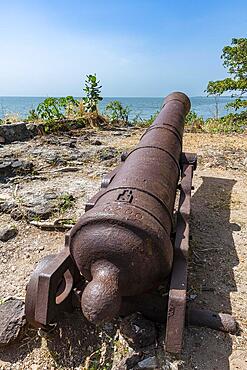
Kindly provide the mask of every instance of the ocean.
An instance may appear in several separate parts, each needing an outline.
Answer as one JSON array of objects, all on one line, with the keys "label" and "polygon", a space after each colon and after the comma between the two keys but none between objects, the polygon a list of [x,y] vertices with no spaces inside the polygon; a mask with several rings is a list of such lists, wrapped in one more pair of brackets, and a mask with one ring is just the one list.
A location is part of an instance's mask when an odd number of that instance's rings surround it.
[{"label": "ocean", "polygon": [[[99,103],[99,109],[102,113],[106,105],[113,100],[118,100],[125,106],[129,106],[131,110],[130,115],[129,114],[131,120],[137,116],[145,120],[158,111],[159,111],[164,98],[154,97],[106,97]],[[0,119],[9,114],[19,115],[20,119],[26,117],[30,109],[35,109],[39,103],[46,99],[43,97],[8,97],[2,96],[0,99]],[[191,97],[192,109],[194,111],[205,119],[215,116],[216,109],[215,100],[213,97],[205,97],[200,96],[196,97]],[[225,109],[225,105],[232,100],[230,97],[218,97],[218,107],[219,115],[222,116],[230,112]]]}]

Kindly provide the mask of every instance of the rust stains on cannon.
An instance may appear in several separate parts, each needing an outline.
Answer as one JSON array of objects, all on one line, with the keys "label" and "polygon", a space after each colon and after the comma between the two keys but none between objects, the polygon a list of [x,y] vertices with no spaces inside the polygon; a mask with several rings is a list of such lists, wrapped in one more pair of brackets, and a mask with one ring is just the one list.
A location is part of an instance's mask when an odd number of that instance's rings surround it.
[{"label": "rust stains on cannon", "polygon": [[[140,310],[140,302],[147,302],[146,313],[151,311],[152,304],[158,306],[153,311],[159,320],[161,311],[156,299],[146,299],[162,283],[166,282],[169,293],[169,299],[164,305],[164,319],[167,323],[166,345],[169,351],[178,353],[181,349],[183,328],[185,320],[187,268],[187,260],[189,244],[189,223],[191,188],[193,172],[196,167],[196,155],[182,153],[182,141],[185,117],[190,109],[190,100],[184,93],[174,92],[167,97],[157,118],[142,136],[137,146],[128,153],[123,153],[120,165],[103,179],[101,189],[86,205],[86,211],[65,238],[65,247],[60,253],[42,262],[34,272],[27,287],[26,306],[26,318],[35,325],[45,327],[55,321],[60,311],[68,311],[79,305],[86,319],[95,324],[106,321],[135,307]],[[178,183],[181,178],[177,223],[174,236],[174,207]]]}]

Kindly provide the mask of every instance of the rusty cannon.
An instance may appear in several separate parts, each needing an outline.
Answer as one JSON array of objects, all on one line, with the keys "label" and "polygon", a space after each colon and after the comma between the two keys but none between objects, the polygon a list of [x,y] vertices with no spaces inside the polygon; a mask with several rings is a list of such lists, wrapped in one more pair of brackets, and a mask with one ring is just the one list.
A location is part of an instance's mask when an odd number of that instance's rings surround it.
[{"label": "rusty cannon", "polygon": [[[95,324],[110,320],[119,315],[126,315],[132,312],[139,311],[149,318],[166,323],[166,334],[165,347],[167,351],[177,353],[181,351],[184,325],[186,320],[191,324],[208,326],[215,329],[232,332],[236,331],[236,321],[229,315],[216,313],[208,310],[190,309],[186,302],[188,253],[189,249],[189,221],[193,172],[196,168],[196,154],[182,153],[182,141],[185,117],[190,109],[190,99],[182,93],[176,92],[167,96],[159,114],[153,123],[142,136],[137,146],[128,153],[122,153],[120,165],[103,178],[100,191],[86,204],[85,212],[65,237],[65,247],[56,255],[48,256],[40,262],[34,271],[27,286],[26,301],[25,307],[27,320],[35,326],[46,328],[57,320],[59,313],[79,308],[86,319]],[[160,284],[166,287],[166,294],[162,295],[157,293]],[[177,194],[179,199],[175,202]]]}]

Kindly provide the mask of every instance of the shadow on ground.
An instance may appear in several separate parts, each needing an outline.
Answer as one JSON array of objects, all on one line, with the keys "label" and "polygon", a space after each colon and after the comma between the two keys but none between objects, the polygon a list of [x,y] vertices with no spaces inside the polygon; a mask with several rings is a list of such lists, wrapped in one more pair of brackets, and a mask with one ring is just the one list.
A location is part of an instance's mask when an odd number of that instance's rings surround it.
[{"label": "shadow on ground", "polygon": [[[236,291],[236,286],[233,269],[239,262],[236,252],[232,233],[241,229],[238,225],[230,223],[230,215],[231,197],[232,189],[236,181],[231,179],[207,177],[202,177],[202,183],[192,198],[192,209],[191,232],[193,239],[191,243],[191,254],[189,278],[189,283],[190,295],[196,297],[194,302],[195,306],[231,314],[232,313],[230,297],[230,293]],[[186,363],[185,369],[224,370],[229,370],[229,357],[232,352],[232,340],[229,334],[201,328],[190,327],[186,329],[184,352],[183,357]]]},{"label": "shadow on ground", "polygon": [[82,366],[91,370],[103,368],[110,369],[113,360],[114,342],[114,337],[116,333],[116,327],[112,324],[106,324],[105,328],[98,328],[88,323],[82,315],[80,311],[75,311],[71,314],[64,314],[56,330],[50,334],[47,343],[48,348],[52,356],[58,365],[63,368],[72,368]]}]

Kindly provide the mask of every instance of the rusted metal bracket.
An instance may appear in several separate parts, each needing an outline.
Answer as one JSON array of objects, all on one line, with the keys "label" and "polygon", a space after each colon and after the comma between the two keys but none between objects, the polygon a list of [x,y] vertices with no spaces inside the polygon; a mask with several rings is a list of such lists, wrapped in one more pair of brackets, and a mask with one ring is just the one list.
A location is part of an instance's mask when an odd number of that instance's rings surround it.
[{"label": "rusted metal bracket", "polygon": [[170,284],[166,330],[165,347],[166,351],[173,353],[180,353],[182,348],[184,324],[185,324],[186,299],[187,281],[187,272],[189,243],[189,222],[191,203],[191,193],[193,172],[196,167],[197,158],[195,154],[187,153],[182,153],[180,162],[181,170],[181,174],[180,195],[177,216],[177,223],[175,240],[174,245],[174,258]]},{"label": "rusted metal bracket", "polygon": [[82,278],[75,264],[72,259],[68,248],[64,248],[56,255],[50,255],[41,260],[31,276],[31,278],[27,286],[25,312],[27,318],[34,326],[46,328],[50,324],[54,322],[61,311],[72,311],[73,309],[72,301],[73,293],[73,288]]}]

